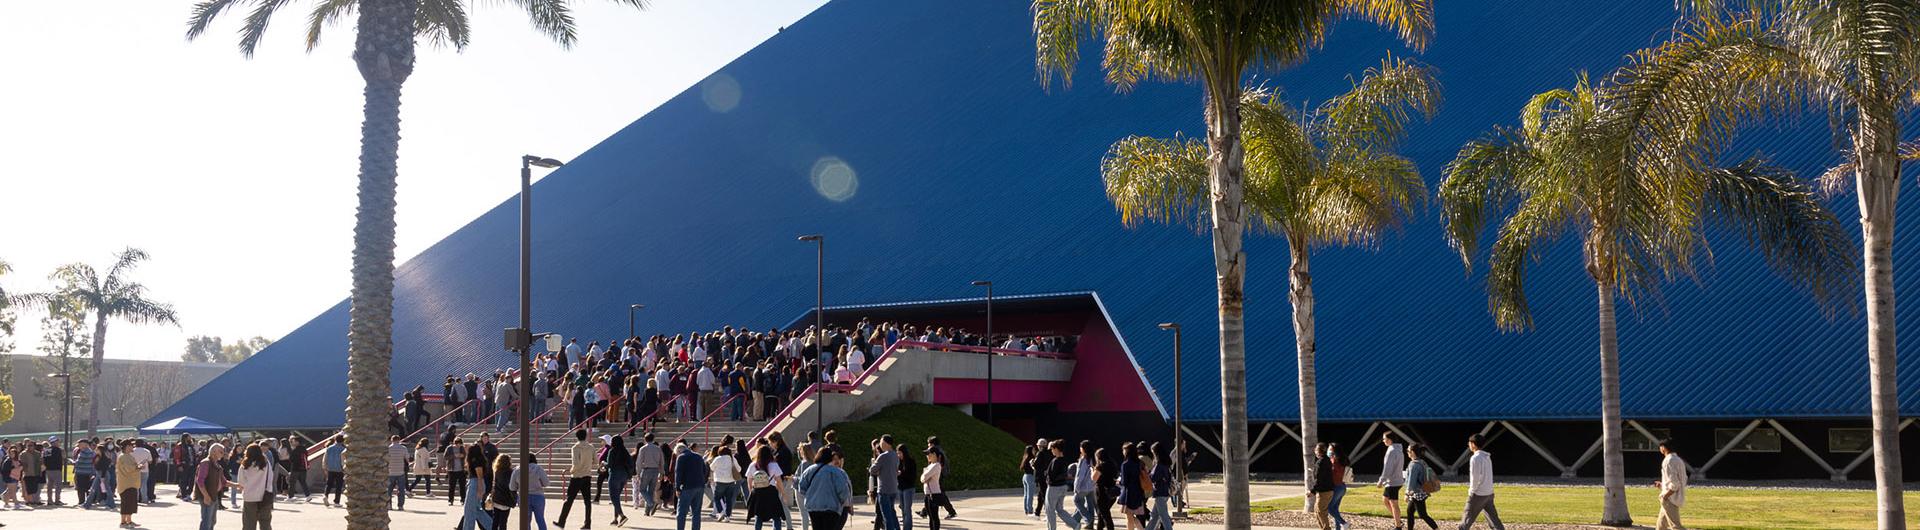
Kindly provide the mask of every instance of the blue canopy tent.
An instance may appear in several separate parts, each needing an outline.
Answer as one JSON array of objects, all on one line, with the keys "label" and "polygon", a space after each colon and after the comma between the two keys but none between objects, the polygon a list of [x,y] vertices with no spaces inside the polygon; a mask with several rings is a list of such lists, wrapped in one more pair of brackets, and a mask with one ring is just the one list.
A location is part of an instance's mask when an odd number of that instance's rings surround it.
[{"label": "blue canopy tent", "polygon": [[232,432],[227,427],[201,420],[188,416],[182,416],[140,428],[139,433],[145,435],[209,434],[220,434]]}]

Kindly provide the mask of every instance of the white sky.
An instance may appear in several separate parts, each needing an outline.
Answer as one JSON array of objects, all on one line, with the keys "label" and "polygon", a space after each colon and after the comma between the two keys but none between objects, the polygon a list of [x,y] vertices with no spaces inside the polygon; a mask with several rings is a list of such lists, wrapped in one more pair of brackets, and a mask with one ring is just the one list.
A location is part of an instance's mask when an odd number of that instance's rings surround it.
[{"label": "white sky", "polygon": [[[334,27],[320,50],[303,52],[306,2],[295,2],[280,17],[253,60],[240,56],[233,33],[245,11],[232,11],[216,29],[191,44],[183,38],[190,0],[110,0],[86,4],[83,18],[64,2],[16,3],[0,23],[0,161],[0,257],[15,267],[0,283],[12,293],[47,289],[46,274],[58,265],[82,260],[103,268],[123,246],[142,247],[154,257],[133,276],[180,313],[181,327],[112,325],[107,357],[176,360],[188,335],[278,338],[347,296],[362,84],[350,59],[351,25]],[[424,47],[403,95],[397,254],[402,262],[517,192],[518,158],[523,152],[568,160],[818,7],[826,0],[657,0],[644,12],[605,1],[574,1],[581,39],[568,51],[535,32],[506,2],[473,2],[473,42],[463,53]],[[14,339],[15,353],[38,354],[40,312],[25,312]]]}]

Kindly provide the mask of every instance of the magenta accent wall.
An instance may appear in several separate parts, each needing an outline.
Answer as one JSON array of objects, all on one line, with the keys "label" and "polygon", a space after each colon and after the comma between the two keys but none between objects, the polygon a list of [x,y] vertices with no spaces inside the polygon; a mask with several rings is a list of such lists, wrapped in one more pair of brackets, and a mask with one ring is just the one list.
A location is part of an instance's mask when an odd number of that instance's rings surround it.
[{"label": "magenta accent wall", "polygon": [[1095,312],[1086,316],[1080,341],[1075,351],[1076,364],[1069,387],[1056,406],[1063,412],[1123,412],[1158,411],[1139,374],[1102,314]]}]

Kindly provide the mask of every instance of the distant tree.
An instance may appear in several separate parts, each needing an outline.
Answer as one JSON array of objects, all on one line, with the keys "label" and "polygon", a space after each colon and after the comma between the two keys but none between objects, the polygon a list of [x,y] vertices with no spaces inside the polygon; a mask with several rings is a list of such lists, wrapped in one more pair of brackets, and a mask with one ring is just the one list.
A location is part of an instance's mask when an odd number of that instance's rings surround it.
[{"label": "distant tree", "polygon": [[[17,315],[13,309],[11,301],[3,285],[0,285],[0,355],[11,353],[14,346],[12,338],[16,328]],[[0,365],[5,365],[6,377],[0,377],[0,392],[10,391],[10,364],[0,363]],[[0,260],[0,276],[4,276],[11,271],[11,266],[5,260]]]},{"label": "distant tree", "polygon": [[[77,263],[62,266],[49,276],[57,285],[54,292],[26,294],[12,297],[12,302],[31,307],[46,308],[53,302],[62,298],[76,300],[82,310],[92,313],[94,318],[92,335],[90,376],[98,376],[103,363],[108,322],[117,319],[136,324],[178,324],[178,317],[170,305],[148,299],[143,285],[126,278],[133,268],[149,257],[145,252],[134,248],[128,248],[116,254],[116,260],[104,276],[87,264]],[[86,422],[89,437],[97,435],[98,400],[88,399]]]},{"label": "distant tree", "polygon": [[63,373],[71,374],[71,390],[75,405],[89,402],[88,388],[92,378],[82,362],[90,352],[90,336],[87,330],[86,315],[75,300],[58,297],[47,304],[47,314],[40,322],[43,333],[40,351],[47,355],[34,359],[34,372],[31,377],[35,390],[35,396],[55,404],[45,411],[46,419],[59,425],[67,408],[59,406],[68,395],[65,381],[50,374]]},{"label": "distant tree", "polygon": [[8,422],[14,417],[15,411],[15,406],[13,397],[6,393],[0,393],[0,426]]},{"label": "distant tree", "polygon": [[188,362],[210,363],[219,362],[222,357],[222,338],[202,335],[188,338],[185,350],[181,357],[183,361]]},{"label": "distant tree", "polygon": [[220,362],[229,363],[238,363],[246,360],[256,353],[270,345],[273,341],[260,336],[250,338],[237,341],[232,344],[222,345]]},{"label": "distant tree", "polygon": [[105,404],[110,405],[113,424],[121,425],[157,414],[166,406],[184,397],[191,390],[187,385],[187,374],[184,365],[171,363],[157,363],[152,365],[144,365],[136,369],[119,371],[101,379],[102,388],[116,388],[119,392],[102,398]]}]

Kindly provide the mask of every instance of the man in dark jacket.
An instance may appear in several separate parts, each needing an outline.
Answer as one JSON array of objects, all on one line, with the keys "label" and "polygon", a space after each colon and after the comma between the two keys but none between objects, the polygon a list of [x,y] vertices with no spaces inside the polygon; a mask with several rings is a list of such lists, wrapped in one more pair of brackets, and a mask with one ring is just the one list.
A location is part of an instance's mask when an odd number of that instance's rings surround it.
[{"label": "man in dark jacket", "polygon": [[1330,459],[1326,457],[1327,452],[1325,443],[1319,443],[1314,447],[1315,464],[1313,472],[1309,478],[1310,487],[1309,491],[1314,494],[1313,511],[1321,530],[1330,530],[1334,527],[1328,509],[1335,489],[1333,471]]},{"label": "man in dark jacket", "polygon": [[703,501],[710,472],[703,458],[695,452],[693,447],[685,444],[680,444],[675,447],[676,456],[674,466],[674,484],[677,490],[677,508],[675,512],[676,530],[686,530],[688,518],[692,519],[692,530],[699,530],[701,524]]}]

